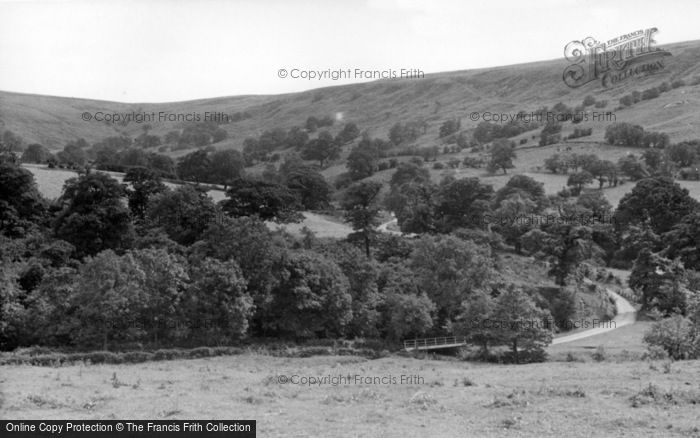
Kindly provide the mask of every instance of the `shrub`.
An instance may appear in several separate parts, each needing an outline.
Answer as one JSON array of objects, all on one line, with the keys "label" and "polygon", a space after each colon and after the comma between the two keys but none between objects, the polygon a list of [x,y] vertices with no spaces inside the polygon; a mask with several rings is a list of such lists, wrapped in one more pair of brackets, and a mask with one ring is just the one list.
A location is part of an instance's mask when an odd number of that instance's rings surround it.
[{"label": "shrub", "polygon": [[683,80],[679,79],[678,80],[674,80],[671,84],[671,86],[673,89],[685,86],[685,82]]},{"label": "shrub", "polygon": [[672,358],[676,360],[697,358],[700,352],[699,346],[698,331],[693,325],[690,319],[679,315],[675,315],[668,318],[654,323],[649,331],[645,334],[643,339],[649,346],[649,353],[652,354],[651,347],[657,347],[653,351],[655,355],[658,354],[658,349],[661,348]]},{"label": "shrub", "polygon": [[213,356],[212,351],[209,347],[200,347],[190,350],[188,353],[188,357],[192,358],[196,358],[209,357]]},{"label": "shrub", "polygon": [[594,360],[598,362],[605,361],[607,356],[605,349],[602,345],[599,345],[596,350],[592,355],[593,360]]},{"label": "shrub", "polygon": [[140,363],[148,361],[153,360],[154,356],[153,353],[138,351],[133,351],[122,354],[123,362],[128,363]]}]

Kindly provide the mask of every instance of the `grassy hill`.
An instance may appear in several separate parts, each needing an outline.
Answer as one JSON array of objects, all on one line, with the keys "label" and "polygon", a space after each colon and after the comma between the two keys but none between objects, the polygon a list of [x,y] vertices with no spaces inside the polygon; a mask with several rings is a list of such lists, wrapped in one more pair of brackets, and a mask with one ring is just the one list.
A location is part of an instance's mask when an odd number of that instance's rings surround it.
[{"label": "grassy hill", "polygon": [[[442,121],[455,117],[461,119],[463,129],[468,131],[479,123],[469,120],[469,113],[476,111],[504,112],[521,110],[530,111],[559,102],[572,106],[579,104],[587,94],[610,102],[606,110],[614,110],[620,97],[634,90],[642,90],[666,81],[681,79],[690,82],[700,75],[700,40],[665,46],[674,55],[666,60],[666,69],[651,77],[629,79],[613,89],[604,89],[598,80],[577,89],[571,89],[562,82],[562,72],[569,62],[561,59],[493,68],[432,74],[420,79],[386,80],[325,88],[292,94],[224,97],[183,102],[130,104],[104,101],[0,92],[0,130],[11,130],[30,142],[38,142],[54,149],[60,148],[68,141],[81,137],[92,143],[108,136],[123,133],[133,137],[141,132],[143,125],[136,122],[123,126],[110,123],[82,120],[81,113],[102,111],[106,113],[151,112],[186,113],[223,112],[229,114],[247,112],[251,117],[223,126],[229,137],[219,145],[223,148],[240,148],[245,138],[275,127],[287,128],[303,124],[308,116],[338,115],[344,121],[351,121],[374,136],[386,137],[389,128],[396,122],[422,120],[428,123],[428,132],[418,140],[421,145],[437,144],[437,129]],[[617,121],[627,121],[640,124],[648,129],[666,131],[674,141],[691,137],[700,137],[700,86],[687,86],[662,94],[660,98],[641,102],[628,109],[617,111]],[[151,133],[162,135],[177,127],[177,122],[154,122]],[[594,129],[594,139],[601,138],[603,129]],[[601,123],[588,122],[599,128]]]}]

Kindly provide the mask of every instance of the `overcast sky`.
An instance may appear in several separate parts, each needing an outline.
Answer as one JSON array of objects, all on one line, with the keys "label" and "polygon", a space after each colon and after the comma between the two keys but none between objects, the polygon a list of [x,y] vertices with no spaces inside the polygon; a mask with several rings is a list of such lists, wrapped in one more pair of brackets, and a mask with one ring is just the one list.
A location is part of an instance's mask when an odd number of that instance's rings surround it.
[{"label": "overcast sky", "polygon": [[277,94],[357,81],[309,80],[278,77],[278,71],[342,69],[382,70],[419,69],[427,73],[477,68],[551,59],[563,56],[563,48],[569,41],[590,36],[603,41],[640,29],[658,27],[658,44],[700,39],[700,1],[630,1],[534,0],[527,1],[401,0],[156,0],[14,1],[0,0],[0,90],[132,102],[160,102],[245,94]]}]

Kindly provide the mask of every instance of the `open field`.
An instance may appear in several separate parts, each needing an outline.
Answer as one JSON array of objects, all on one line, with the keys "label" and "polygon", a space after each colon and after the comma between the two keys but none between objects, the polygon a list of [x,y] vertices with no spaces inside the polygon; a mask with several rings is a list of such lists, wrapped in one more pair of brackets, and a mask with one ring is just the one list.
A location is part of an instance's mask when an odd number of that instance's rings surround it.
[{"label": "open field", "polygon": [[[260,436],[374,436],[381,437],[438,436],[696,436],[700,434],[697,406],[700,401],[700,361],[672,363],[667,374],[662,364],[646,362],[564,362],[514,366],[501,366],[452,361],[422,360],[404,357],[391,357],[375,360],[346,356],[331,356],[295,359],[250,355],[128,365],[80,365],[52,368],[21,366],[4,366],[0,380],[4,400],[0,412],[4,418],[81,419],[177,419],[200,418],[223,419],[257,419]],[[337,376],[350,374],[352,384],[311,386],[278,383],[279,375],[304,377]],[[354,384],[356,374],[364,378],[396,377],[396,384]],[[401,376],[414,376],[414,382],[400,383]]]},{"label": "open field", "polygon": [[[61,195],[65,181],[78,176],[76,172],[70,170],[60,169],[50,169],[43,165],[25,164],[23,166],[32,172],[35,178],[39,190],[42,195],[49,199],[56,199]],[[209,190],[207,194],[216,202],[225,199],[225,193],[220,190]],[[124,173],[100,171],[108,174],[122,183],[124,177]],[[165,182],[165,184],[172,188],[177,187],[176,184]]]}]

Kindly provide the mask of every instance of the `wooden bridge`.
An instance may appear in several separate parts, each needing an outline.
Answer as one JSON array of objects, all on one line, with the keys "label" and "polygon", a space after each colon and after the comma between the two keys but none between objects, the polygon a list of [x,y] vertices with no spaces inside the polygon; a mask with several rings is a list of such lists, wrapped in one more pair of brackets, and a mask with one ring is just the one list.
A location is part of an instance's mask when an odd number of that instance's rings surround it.
[{"label": "wooden bridge", "polygon": [[447,337],[441,337],[406,340],[403,343],[405,351],[423,350],[444,349],[457,347],[467,345],[466,337],[462,336],[451,336]]}]

